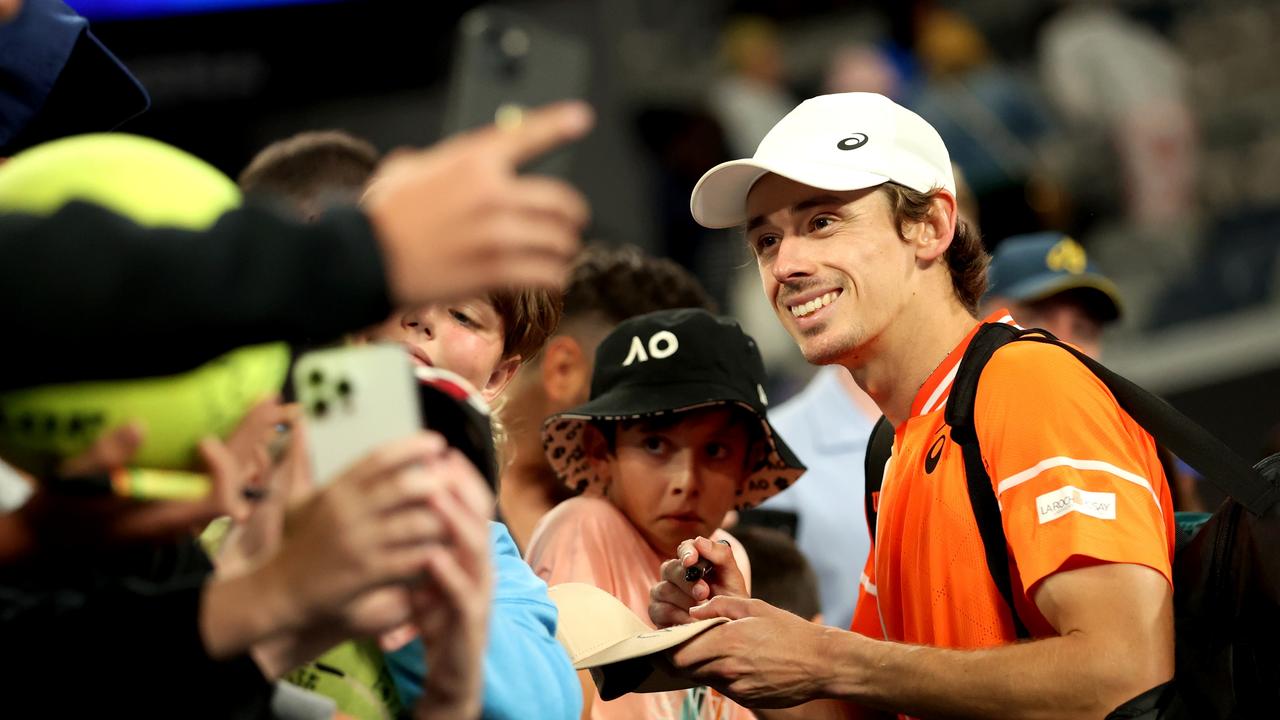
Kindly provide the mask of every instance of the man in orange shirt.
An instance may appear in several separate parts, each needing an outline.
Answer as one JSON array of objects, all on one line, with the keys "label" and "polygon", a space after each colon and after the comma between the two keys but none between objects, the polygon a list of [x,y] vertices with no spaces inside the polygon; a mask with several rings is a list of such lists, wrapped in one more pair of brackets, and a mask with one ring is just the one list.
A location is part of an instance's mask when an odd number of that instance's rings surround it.
[{"label": "man in orange shirt", "polygon": [[[813,98],[797,107],[763,140],[754,158],[725,163],[706,174],[692,193],[694,219],[711,228],[745,225],[767,299],[810,363],[844,365],[895,426],[895,441],[878,500],[878,525],[850,633],[816,626],[747,596],[730,554],[701,537],[683,543],[652,592],[651,617],[660,626],[720,615],[735,620],[705,632],[670,655],[674,666],[751,707],[786,707],[815,700],[801,710],[801,717],[872,715],[879,709],[907,716],[990,717],[1102,717],[1118,705],[1173,677],[1172,569],[1173,509],[1153,441],[1118,405],[1104,384],[1063,349],[1036,343],[1014,343],[997,351],[982,374],[973,411],[979,444],[1001,511],[1017,614],[1032,638],[1019,643],[1014,619],[990,575],[966,488],[962,452],[950,438],[943,413],[959,361],[979,325],[976,307],[985,289],[988,258],[978,237],[957,219],[954,183],[947,150],[931,125],[879,94],[854,93]],[[681,570],[704,556],[718,567],[710,582],[686,583]],[[1000,311],[986,321],[1013,322]]]}]

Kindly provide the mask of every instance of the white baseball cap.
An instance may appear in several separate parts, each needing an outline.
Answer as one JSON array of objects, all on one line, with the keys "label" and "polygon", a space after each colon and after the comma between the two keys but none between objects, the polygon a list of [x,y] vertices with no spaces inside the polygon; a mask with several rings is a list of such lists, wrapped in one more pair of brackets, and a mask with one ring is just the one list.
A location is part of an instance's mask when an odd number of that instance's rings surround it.
[{"label": "white baseball cap", "polygon": [[928,192],[938,188],[957,194],[948,151],[936,130],[920,116],[880,94],[856,92],[819,96],[806,100],[781,119],[761,141],[753,158],[724,162],[704,174],[692,192],[690,206],[695,221],[708,228],[734,227],[748,221],[745,205],[748,192],[759,178],[770,172],[804,184],[830,191],[858,190],[893,181],[918,192]]},{"label": "white baseball cap", "polygon": [[713,626],[727,622],[727,618],[719,617],[654,630],[611,593],[586,583],[563,583],[550,588],[549,595],[558,608],[557,638],[566,650],[575,670],[589,669],[602,699],[608,701],[630,692],[660,692],[695,687],[698,683],[668,673],[669,666],[656,660],[654,655],[687,641]]}]

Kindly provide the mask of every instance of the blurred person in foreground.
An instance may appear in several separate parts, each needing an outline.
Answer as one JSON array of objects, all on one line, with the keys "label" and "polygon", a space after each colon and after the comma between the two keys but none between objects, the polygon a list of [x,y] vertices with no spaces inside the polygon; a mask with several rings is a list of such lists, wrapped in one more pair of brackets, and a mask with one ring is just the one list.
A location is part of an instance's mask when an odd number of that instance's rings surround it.
[{"label": "blurred person in foreground", "polygon": [[635,246],[612,247],[589,244],[576,259],[565,291],[561,321],[544,348],[512,382],[499,412],[507,429],[507,458],[499,488],[499,510],[518,546],[527,549],[537,522],[556,505],[574,495],[559,479],[543,452],[542,426],[547,418],[588,400],[596,348],[617,324],[629,318],[663,309],[698,308],[714,313],[716,305],[696,278],[670,259],[652,257]]},{"label": "blurred person in foreground", "polygon": [[[182,371],[241,345],[264,341],[338,337],[385,319],[393,308],[473,294],[508,284],[560,288],[589,213],[582,196],[566,184],[548,178],[517,175],[520,164],[585,134],[594,122],[589,106],[567,101],[527,112],[515,127],[479,129],[445,141],[427,151],[403,151],[387,164],[361,209],[337,208],[306,226],[255,207],[233,209],[208,229],[144,228],[104,208],[73,202],[48,217],[0,212],[0,307],[24,309],[7,317],[11,334],[28,343],[28,352],[0,354],[0,389],[74,380],[148,376]],[[58,0],[8,1],[0,13],[0,70],[13,89],[0,97],[0,159],[44,139],[114,128],[146,108],[149,100],[134,76],[89,32],[87,22]],[[116,347],[90,364],[82,363],[78,348],[86,344]],[[68,323],[81,327],[76,339],[51,331]]]},{"label": "blurred person in foreground", "polygon": [[[143,228],[100,207],[73,201],[48,217],[0,213],[0,306],[25,309],[8,318],[14,336],[30,342],[30,353],[0,355],[0,387],[9,388],[60,381],[164,374],[187,369],[230,349],[252,342],[332,337],[365,328],[386,318],[394,308],[476,294],[502,286],[561,287],[589,215],[584,199],[570,186],[548,178],[516,175],[517,166],[551,148],[580,137],[591,127],[592,114],[585,104],[571,101],[528,112],[517,129],[484,128],[451,138],[426,151],[401,153],[384,164],[360,208],[337,208],[308,226],[254,206],[230,211],[207,231]],[[79,360],[79,348],[86,344],[109,344],[119,349],[88,366]],[[82,329],[74,339],[54,329],[70,323]]]},{"label": "blurred person in foreground", "polygon": [[[560,319],[560,292],[541,288],[523,289],[506,287],[478,295],[396,310],[385,321],[358,334],[361,340],[401,343],[415,365],[428,365],[455,372],[474,386],[486,402],[500,404],[504,389],[539,352]],[[580,699],[575,675],[555,638],[556,608],[547,595],[546,586],[524,562],[503,522],[489,522],[487,528],[495,581],[484,667],[483,714],[488,718],[577,717]],[[357,202],[381,159],[376,149],[368,142],[339,131],[304,132],[263,148],[240,175],[239,183],[248,195],[274,202],[302,218],[315,219],[332,206]],[[373,645],[337,648],[289,677],[339,700],[340,709],[353,714],[374,696],[387,714],[413,706],[423,694],[424,683],[436,682],[426,662],[431,652],[413,632],[383,636],[383,655]],[[329,677],[335,667],[345,674],[336,681]]]},{"label": "blurred person in foreground", "polygon": [[[795,717],[873,716],[880,711],[920,717],[1099,716],[1171,679],[1174,665],[1172,596],[1173,508],[1154,442],[1120,407],[1091,372],[1059,347],[1018,342],[997,350],[982,374],[974,411],[979,443],[1002,513],[1015,593],[1009,608],[990,576],[968,496],[961,449],[949,437],[943,411],[959,361],[979,328],[978,305],[987,285],[987,256],[978,237],[957,217],[956,190],[946,147],[935,130],[916,114],[879,95],[852,93],[810,98],[774,128],[751,159],[732,161],[709,171],[692,193],[691,214],[706,227],[746,226],[747,243],[755,252],[765,295],[810,363],[844,365],[894,425],[896,436],[878,502],[878,524],[851,632],[819,627],[746,595],[731,555],[698,539],[686,541],[662,569],[664,581],[655,587],[649,616],[660,627],[711,617],[730,617],[669,654],[672,665],[693,681],[706,682],[752,708],[779,708],[810,702]],[[706,556],[717,568],[710,590],[684,581],[684,569]],[[1072,491],[1109,501],[1117,513],[1075,511]],[[1019,641],[1018,619],[1024,622],[1029,640]],[[1001,311],[985,322],[1011,322]]]},{"label": "blurred person in foreground", "polygon": [[[24,459],[38,480],[35,496],[5,519],[27,530],[31,547],[1,568],[5,648],[24,657],[23,668],[9,671],[17,690],[9,706],[82,713],[85,703],[155,715],[179,709],[191,716],[260,716],[274,709],[273,679],[344,637],[372,634],[412,619],[457,661],[446,666],[455,673],[478,675],[480,657],[471,652],[475,635],[484,636],[485,607],[468,604],[489,592],[487,548],[473,541],[491,505],[478,474],[434,433],[419,433],[387,445],[356,463],[289,515],[290,532],[251,564],[216,576],[189,534],[191,525],[218,511],[243,519],[248,513],[254,466],[280,416],[269,400],[248,411],[234,396],[269,392],[284,363],[238,353],[193,374],[135,382],[67,384],[4,394],[5,452]],[[148,223],[196,229],[240,202],[232,182],[198,159],[155,141],[123,135],[89,135],[49,142],[25,151],[0,168],[0,208],[52,213],[65,203],[88,197]],[[203,435],[197,447],[210,476],[206,497],[170,502],[123,493],[116,476],[133,472],[134,462],[163,474],[187,466],[186,449]],[[77,657],[95,666],[93,676],[79,679],[77,693],[45,692],[63,647],[50,637],[72,637],[85,643]],[[477,701],[465,681],[442,687],[419,707],[421,717],[444,717]],[[57,462],[61,451],[12,428],[38,416],[45,433],[66,432],[80,446],[93,443],[80,458]],[[77,431],[74,413],[92,412],[108,418],[138,412],[148,427],[129,423],[102,434]],[[111,492],[76,498],[67,479],[109,476]],[[418,582],[433,602],[420,605],[385,595],[386,590]],[[152,683],[144,697],[133,693],[128,681],[142,674]],[[200,418],[192,428],[176,418],[166,426],[168,408]],[[127,646],[132,656],[128,666],[108,659]],[[244,415],[223,442],[220,427]],[[292,452],[295,463],[305,449],[300,442]],[[217,407],[211,415],[198,410],[208,403]]]}]

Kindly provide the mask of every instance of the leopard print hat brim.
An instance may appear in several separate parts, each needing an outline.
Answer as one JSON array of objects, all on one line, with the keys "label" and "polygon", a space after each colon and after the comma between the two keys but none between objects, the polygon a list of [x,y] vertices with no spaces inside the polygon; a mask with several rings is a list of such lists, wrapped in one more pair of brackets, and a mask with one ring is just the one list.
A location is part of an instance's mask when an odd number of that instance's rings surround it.
[{"label": "leopard print hat brim", "polygon": [[750,411],[760,419],[763,429],[762,440],[754,443],[748,471],[736,493],[735,510],[746,510],[754,507],[793,484],[805,472],[805,467],[776,432],[767,419],[747,403],[733,400],[710,400],[680,407],[630,412],[589,412],[590,403],[579,408],[549,417],[543,428],[544,453],[548,461],[564,484],[576,493],[591,496],[601,496],[610,479],[597,476],[587,458],[584,442],[585,425],[592,422],[612,422],[657,416],[670,412],[680,412],[721,404],[732,404]]}]

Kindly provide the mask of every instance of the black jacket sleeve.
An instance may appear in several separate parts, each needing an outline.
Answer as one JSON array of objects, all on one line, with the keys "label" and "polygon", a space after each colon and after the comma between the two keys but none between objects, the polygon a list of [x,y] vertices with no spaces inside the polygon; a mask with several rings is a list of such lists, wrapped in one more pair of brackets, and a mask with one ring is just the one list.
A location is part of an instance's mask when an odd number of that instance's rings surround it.
[{"label": "black jacket sleeve", "polygon": [[6,710],[18,717],[77,717],[95,715],[142,717],[266,718],[274,689],[248,654],[221,661],[208,657],[198,630],[203,587],[213,567],[194,542],[185,542],[121,553],[45,556],[38,566],[0,568],[0,647],[4,647]]},{"label": "black jacket sleeve", "polygon": [[58,382],[168,374],[186,370],[238,346],[267,341],[331,340],[384,319],[391,309],[379,247],[367,218],[355,209],[334,210],[312,225],[291,221],[262,208],[248,207],[229,212],[207,231],[144,228],[97,206],[76,202],[47,217],[0,215],[0,306],[9,343],[0,357],[0,390]]}]

